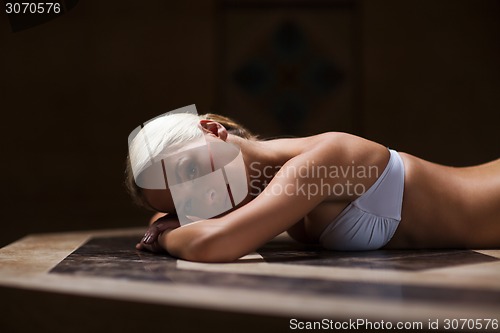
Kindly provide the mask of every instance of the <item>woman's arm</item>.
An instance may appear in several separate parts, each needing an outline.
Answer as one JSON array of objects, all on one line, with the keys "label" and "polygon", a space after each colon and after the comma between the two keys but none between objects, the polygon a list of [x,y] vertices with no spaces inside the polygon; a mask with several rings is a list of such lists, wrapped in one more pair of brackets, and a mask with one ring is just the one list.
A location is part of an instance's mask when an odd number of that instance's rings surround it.
[{"label": "woman's arm", "polygon": [[[209,262],[224,262],[233,261],[253,251],[293,225],[324,199],[319,195],[307,197],[307,191],[301,191],[302,184],[310,181],[291,176],[284,176],[276,175],[264,191],[251,202],[235,211],[220,218],[205,220],[192,223],[163,234],[160,238],[160,244],[164,245],[170,254],[187,260]],[[279,192],[286,188],[287,193]]]},{"label": "woman's arm", "polygon": [[[322,136],[323,140],[316,143],[302,153],[288,161],[280,170],[265,189],[253,201],[222,217],[195,222],[176,229],[163,232],[158,241],[170,254],[186,260],[208,262],[226,262],[233,261],[255,250],[299,221],[324,200],[332,197],[331,189],[337,184],[360,183],[368,189],[375,181],[378,176],[371,178],[356,179],[348,174],[343,177],[330,177],[315,171],[333,166],[349,170],[355,166],[377,166],[381,172],[387,163],[389,152],[386,148],[376,143],[351,135],[339,133]],[[356,197],[343,197],[337,199],[352,200]]]},{"label": "woman's arm", "polygon": [[[321,188],[326,181],[331,188],[339,179],[324,179],[312,172],[312,168],[331,165],[341,160],[341,156],[345,155],[343,142],[335,135],[335,139],[327,140],[308,151],[293,158],[284,165],[260,195],[248,204],[220,218],[195,222],[162,234],[159,241],[167,250],[170,254],[187,260],[209,262],[222,262],[233,261],[255,250],[302,219],[305,215],[331,194]],[[303,177],[304,173],[310,177]]]},{"label": "woman's arm", "polygon": [[155,213],[150,219],[148,225],[150,226],[155,222],[161,218],[167,215],[167,213],[159,212]]}]

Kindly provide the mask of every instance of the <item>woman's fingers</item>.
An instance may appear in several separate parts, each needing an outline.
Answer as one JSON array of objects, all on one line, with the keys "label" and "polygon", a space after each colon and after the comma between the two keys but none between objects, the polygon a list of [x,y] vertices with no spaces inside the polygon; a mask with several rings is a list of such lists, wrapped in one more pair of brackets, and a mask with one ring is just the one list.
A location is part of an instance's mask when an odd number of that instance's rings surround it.
[{"label": "woman's fingers", "polygon": [[166,252],[165,251],[157,242],[155,242],[152,244],[146,244],[142,242],[137,244],[136,245],[136,249],[139,250],[144,251],[148,251],[154,253]]},{"label": "woman's fingers", "polygon": [[168,219],[160,218],[151,225],[147,230],[142,240],[142,242],[146,244],[150,244],[154,243],[162,232],[169,229],[174,229],[180,226],[179,221],[175,219],[171,218]]},{"label": "woman's fingers", "polygon": [[143,237],[140,242],[136,245],[136,249],[148,251],[156,253],[165,251],[161,245],[159,244],[158,239],[163,232],[168,231],[175,229],[180,226],[177,216],[173,214],[169,214],[159,218],[153,223],[149,226]]}]

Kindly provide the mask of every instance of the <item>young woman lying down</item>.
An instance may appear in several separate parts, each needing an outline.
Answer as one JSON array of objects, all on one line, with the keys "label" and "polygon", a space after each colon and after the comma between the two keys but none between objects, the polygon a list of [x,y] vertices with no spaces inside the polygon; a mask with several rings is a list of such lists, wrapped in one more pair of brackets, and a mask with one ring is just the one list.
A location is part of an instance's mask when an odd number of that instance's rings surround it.
[{"label": "young woman lying down", "polygon": [[344,133],[332,132],[301,138],[260,140],[231,119],[213,114],[199,115],[192,105],[155,118],[134,131],[129,138],[129,152],[127,170],[127,186],[136,202],[163,215],[151,224],[136,249],[167,253],[186,260],[206,262],[230,262],[254,251],[285,230],[296,241],[321,244],[325,249],[346,251],[386,249],[457,248],[500,248],[500,159],[480,165],[468,167],[452,167],[435,164],[406,153],[396,151],[360,137]]}]

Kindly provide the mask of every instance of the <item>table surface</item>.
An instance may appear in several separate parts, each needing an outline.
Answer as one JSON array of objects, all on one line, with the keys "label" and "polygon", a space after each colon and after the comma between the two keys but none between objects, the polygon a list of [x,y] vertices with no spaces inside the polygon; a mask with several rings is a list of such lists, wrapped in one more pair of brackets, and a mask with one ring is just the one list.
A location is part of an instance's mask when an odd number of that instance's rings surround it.
[{"label": "table surface", "polygon": [[362,318],[391,321],[440,319],[447,318],[481,318],[500,319],[500,250],[466,250],[334,252],[315,247],[299,245],[282,234],[256,252],[233,263],[219,264],[198,263],[179,260],[166,255],[156,255],[135,250],[134,246],[144,229],[111,230],[31,235],[0,249],[0,286],[139,302],[256,314],[306,318],[313,320],[325,318],[348,319]]}]

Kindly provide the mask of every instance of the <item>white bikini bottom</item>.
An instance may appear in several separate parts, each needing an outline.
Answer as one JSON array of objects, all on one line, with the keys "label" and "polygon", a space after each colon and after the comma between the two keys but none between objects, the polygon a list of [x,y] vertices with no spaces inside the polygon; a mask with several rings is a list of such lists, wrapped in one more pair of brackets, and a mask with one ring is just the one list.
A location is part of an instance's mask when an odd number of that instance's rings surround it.
[{"label": "white bikini bottom", "polygon": [[320,243],[326,249],[346,251],[374,250],[382,247],[388,243],[394,234],[400,222],[404,185],[404,164],[398,152],[390,149],[390,159],[384,171],[373,185],[362,195],[347,206],[326,228],[320,236]]}]

